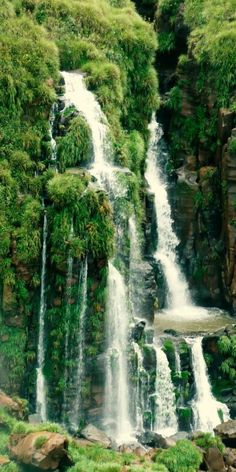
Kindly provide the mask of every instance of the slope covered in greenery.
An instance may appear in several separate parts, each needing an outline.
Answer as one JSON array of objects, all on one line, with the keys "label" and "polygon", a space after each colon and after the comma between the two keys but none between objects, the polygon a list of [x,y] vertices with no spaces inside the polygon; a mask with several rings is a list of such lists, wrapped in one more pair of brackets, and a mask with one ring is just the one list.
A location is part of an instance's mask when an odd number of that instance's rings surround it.
[{"label": "slope covered in greenery", "polygon": [[[103,0],[16,0],[10,1],[2,0],[0,7],[1,30],[0,35],[0,119],[1,123],[0,140],[0,268],[0,280],[2,307],[0,321],[0,370],[2,387],[9,392],[20,393],[29,398],[34,406],[40,288],[43,215],[46,206],[48,219],[47,262],[47,358],[46,375],[54,393],[61,395],[63,391],[63,344],[68,321],[66,317],[66,275],[68,254],[73,255],[77,265],[89,255],[90,263],[88,289],[91,293],[89,310],[90,318],[88,333],[89,351],[95,355],[102,341],[103,331],[107,260],[113,252],[113,218],[107,196],[93,186],[88,172],[67,173],[67,168],[85,164],[90,161],[92,152],[91,133],[80,115],[71,120],[67,134],[57,138],[59,174],[55,172],[49,129],[50,110],[60,90],[60,70],[79,69],[85,73],[88,87],[95,92],[109,123],[115,161],[131,169],[134,174],[125,176],[130,202],[122,202],[130,213],[134,203],[140,223],[143,217],[143,176],[148,123],[157,104],[157,81],[153,63],[155,57],[156,39],[152,26],[144,22],[136,12],[133,3],[128,0],[113,1]],[[72,220],[75,232],[71,235]]]}]

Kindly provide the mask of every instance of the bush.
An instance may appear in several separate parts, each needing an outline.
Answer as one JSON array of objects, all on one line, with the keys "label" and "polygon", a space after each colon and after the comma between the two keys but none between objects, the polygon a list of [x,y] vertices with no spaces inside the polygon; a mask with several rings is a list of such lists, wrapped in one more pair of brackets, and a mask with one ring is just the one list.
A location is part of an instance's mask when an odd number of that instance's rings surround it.
[{"label": "bush", "polygon": [[201,454],[194,444],[187,440],[179,440],[175,446],[167,450],[162,451],[161,453],[156,455],[156,462],[163,464],[168,468],[169,472],[195,472],[198,470],[202,460],[202,456]]},{"label": "bush", "polygon": [[57,150],[60,168],[63,172],[67,167],[85,165],[89,163],[92,159],[93,154],[92,139],[91,131],[85,119],[81,116],[77,116],[77,117],[71,120],[70,124],[65,136],[58,138],[57,143]]},{"label": "bush", "polygon": [[211,447],[216,446],[220,451],[222,454],[224,451],[225,447],[221,440],[218,436],[214,436],[210,433],[207,433],[203,434],[194,441],[196,445],[203,449],[207,450]]}]

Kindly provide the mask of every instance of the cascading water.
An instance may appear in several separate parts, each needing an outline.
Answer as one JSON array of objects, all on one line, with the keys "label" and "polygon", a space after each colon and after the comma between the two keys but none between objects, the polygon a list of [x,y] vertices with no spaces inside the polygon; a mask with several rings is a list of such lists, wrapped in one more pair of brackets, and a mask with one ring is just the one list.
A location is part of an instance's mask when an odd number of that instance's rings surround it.
[{"label": "cascading water", "polygon": [[143,422],[143,414],[145,410],[144,390],[142,382],[142,373],[144,372],[143,363],[143,355],[142,351],[140,347],[137,343],[133,342],[133,348],[136,355],[137,361],[137,376],[136,385],[135,398],[136,420],[136,431],[141,433],[144,429]]},{"label": "cascading water", "polygon": [[[150,188],[154,195],[157,220],[158,242],[157,249],[154,255],[156,260],[161,263],[165,277],[168,290],[167,308],[158,314],[157,318],[165,320],[172,325],[175,320],[202,320],[212,315],[209,311],[201,307],[197,307],[192,304],[186,280],[178,265],[176,251],[178,240],[172,227],[171,210],[168,200],[167,185],[161,167],[161,162],[167,155],[163,150],[161,140],[163,132],[160,126],[153,117],[150,127],[150,140],[147,163],[147,170],[145,175]],[[197,393],[193,406],[195,418],[194,427],[211,432],[219,419],[217,410],[221,409],[228,418],[227,407],[215,400],[211,392],[201,345],[201,339],[197,338],[193,343],[193,368]],[[158,432],[166,430],[165,426],[170,426],[170,431],[177,430],[177,423],[174,408],[174,391],[170,376],[167,360],[161,349],[157,348],[157,377],[156,392],[157,398],[157,419],[155,427]],[[176,358],[176,368],[179,368],[179,358]],[[169,391],[168,412],[166,400],[168,396]],[[170,418],[166,420],[166,415],[171,414]]]},{"label": "cascading water", "polygon": [[89,125],[92,135],[93,150],[94,156],[94,161],[90,172],[96,177],[99,186],[104,187],[107,192],[119,195],[121,188],[118,184],[115,173],[118,169],[110,164],[106,157],[112,155],[112,149],[109,142],[108,135],[109,130],[106,118],[102,111],[100,106],[96,99],[94,94],[87,89],[84,80],[83,74],[71,72],[61,72],[65,81],[65,95],[66,105],[68,106],[73,104],[76,108],[83,116]]},{"label": "cascading water", "polygon": [[106,408],[105,417],[108,427],[108,432],[115,438],[117,443],[124,443],[132,440],[132,428],[129,416],[129,402],[128,379],[127,350],[129,326],[129,317],[127,304],[126,289],[123,278],[113,264],[109,262],[108,289],[107,340],[108,346],[106,357],[107,382],[106,383],[105,400]]},{"label": "cascading water", "polygon": [[[107,345],[106,362],[105,411],[104,415],[107,426],[107,431],[115,438],[116,442],[125,442],[131,440],[131,434],[132,430],[129,415],[129,398],[128,365],[127,358],[129,323],[129,317],[127,297],[125,283],[122,274],[109,262],[107,310]],[[109,143],[108,134],[109,131],[106,119],[94,95],[89,91],[86,88],[82,74],[62,72],[65,82],[65,99],[67,105],[74,105],[81,114],[83,115],[91,129],[94,154],[94,161],[90,171],[96,177],[98,185],[107,191],[111,198],[113,203],[116,197],[123,196],[124,190],[119,184],[117,177],[117,172],[122,172],[122,169],[114,166],[109,162],[112,155],[111,147]],[[117,240],[119,240],[120,227],[117,223]]]},{"label": "cascading water", "polygon": [[195,398],[192,403],[192,406],[194,418],[194,429],[206,432],[211,432],[215,426],[219,424],[222,420],[222,415],[225,421],[230,419],[228,407],[215,399],[212,393],[207,373],[207,369],[203,354],[202,343],[202,337],[198,337],[196,338],[187,338],[186,341],[191,345],[192,355],[192,363],[194,375],[196,393]]},{"label": "cascading water", "polygon": [[172,227],[173,222],[171,216],[171,209],[168,200],[167,188],[165,180],[161,170],[160,164],[157,160],[158,156],[160,160],[160,141],[163,133],[154,116],[149,128],[150,132],[150,140],[147,161],[147,169],[145,175],[151,191],[155,197],[155,205],[157,220],[158,244],[157,249],[154,255],[155,259],[162,264],[163,269],[168,288],[168,308],[177,308],[191,304],[187,283],[178,265],[176,254],[176,248],[178,244],[178,240]]},{"label": "cascading water", "polygon": [[141,244],[138,235],[136,223],[134,215],[129,218],[128,224],[129,230],[130,249],[129,260],[129,299],[133,318],[139,320],[137,319],[142,319],[142,301],[144,293],[144,288],[142,267],[142,263]]},{"label": "cascading water", "polygon": [[42,261],[41,274],[40,306],[39,315],[39,326],[38,349],[38,361],[37,374],[36,397],[36,412],[40,417],[42,421],[46,421],[47,416],[46,401],[46,389],[45,380],[43,372],[44,365],[45,359],[45,348],[44,344],[45,332],[45,320],[46,306],[45,293],[46,271],[47,245],[47,215],[46,210],[44,210],[43,231]]},{"label": "cascading water", "polygon": [[155,420],[154,429],[157,433],[165,436],[169,436],[175,434],[178,429],[178,424],[176,412],[176,401],[175,396],[174,389],[171,377],[171,372],[168,361],[166,355],[160,347],[154,345],[156,354],[156,392],[155,397],[156,403]]}]

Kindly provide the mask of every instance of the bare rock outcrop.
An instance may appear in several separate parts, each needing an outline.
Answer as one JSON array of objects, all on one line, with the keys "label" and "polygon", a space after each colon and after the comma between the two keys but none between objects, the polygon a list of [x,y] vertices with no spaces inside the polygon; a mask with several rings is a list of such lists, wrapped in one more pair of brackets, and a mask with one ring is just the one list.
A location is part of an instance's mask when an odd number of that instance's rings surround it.
[{"label": "bare rock outcrop", "polygon": [[21,463],[35,467],[44,470],[55,470],[61,466],[72,465],[72,462],[68,454],[68,441],[66,437],[60,434],[46,431],[40,431],[27,434],[14,434],[10,436],[10,440],[9,449],[11,457]]}]

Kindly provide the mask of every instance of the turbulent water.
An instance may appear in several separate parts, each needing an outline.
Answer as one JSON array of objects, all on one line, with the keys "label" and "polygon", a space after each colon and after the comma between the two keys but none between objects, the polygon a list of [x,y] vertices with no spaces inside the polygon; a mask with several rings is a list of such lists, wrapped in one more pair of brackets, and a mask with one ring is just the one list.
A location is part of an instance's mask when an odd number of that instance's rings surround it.
[{"label": "turbulent water", "polygon": [[[130,440],[132,429],[129,414],[129,401],[130,395],[129,390],[127,356],[128,344],[129,320],[128,297],[123,276],[114,266],[111,261],[109,265],[107,307],[107,335],[105,405],[104,417],[107,430],[117,442],[125,442]],[[111,203],[114,203],[115,198],[124,194],[124,189],[118,184],[117,173],[123,170],[114,166],[111,162],[112,154],[108,136],[109,130],[105,117],[94,95],[87,90],[82,74],[63,72],[66,87],[65,96],[67,106],[73,104],[84,117],[91,128],[94,154],[94,161],[90,171],[96,177],[98,185],[107,191],[111,198]],[[115,214],[116,223],[117,241],[123,236],[119,223],[120,218]]]},{"label": "turbulent water", "polygon": [[203,354],[202,345],[202,337],[197,337],[194,339],[187,340],[191,346],[192,352],[192,365],[194,374],[196,394],[193,403],[192,401],[192,406],[194,418],[194,429],[206,432],[211,432],[215,426],[221,422],[222,415],[225,421],[226,421],[230,418],[228,409],[226,405],[216,400],[212,393],[207,373],[207,369]]},{"label": "turbulent water", "polygon": [[[187,282],[178,264],[177,253],[178,240],[174,231],[170,205],[169,205],[166,181],[161,166],[162,162],[167,156],[163,151],[161,143],[162,131],[154,117],[149,127],[150,131],[150,141],[147,162],[146,178],[151,192],[154,193],[157,222],[158,244],[154,256],[157,262],[161,264],[165,277],[168,290],[167,307],[156,315],[156,324],[158,333],[165,329],[175,328],[182,333],[183,325],[187,324],[193,328],[192,323],[204,323],[210,320],[213,311],[194,306],[189,293]],[[201,338],[196,337],[193,343],[192,349],[193,367],[196,390],[196,397],[193,403],[194,421],[194,428],[208,431],[212,431],[214,426],[219,422],[218,408],[224,411],[227,418],[228,411],[226,406],[216,401],[211,392],[210,384],[207,374],[207,370],[202,351]],[[157,408],[157,419],[155,427],[158,432],[165,431],[165,426],[171,430],[177,430],[175,407],[174,388],[171,381],[168,362],[164,353],[158,347],[157,352],[157,376],[156,380]],[[218,309],[214,309],[215,317]]]},{"label": "turbulent water", "polygon": [[145,176],[149,185],[150,191],[155,195],[155,205],[157,221],[158,245],[154,256],[157,261],[161,263],[164,273],[168,288],[168,308],[177,308],[190,304],[190,297],[186,280],[179,267],[177,259],[176,249],[179,242],[173,230],[173,222],[171,216],[171,209],[168,200],[167,186],[161,170],[160,162],[157,162],[157,158],[161,159],[160,142],[162,135],[162,130],[160,126],[156,121],[154,117],[149,127],[150,133],[150,140],[147,161],[147,167]]},{"label": "turbulent water", "polygon": [[43,232],[42,258],[41,277],[40,303],[39,318],[39,327],[38,350],[38,363],[37,372],[36,395],[36,412],[40,417],[42,421],[46,421],[47,414],[46,397],[46,386],[43,371],[45,359],[45,347],[44,343],[45,333],[45,322],[46,304],[45,295],[46,273],[47,244],[47,228],[48,228],[46,211],[44,211]]},{"label": "turbulent water", "polygon": [[[141,346],[135,341],[130,342],[133,325],[142,318],[142,306],[141,301],[144,288],[143,281],[141,248],[134,215],[124,221],[124,215],[117,212],[116,200],[125,195],[126,189],[119,184],[118,173],[130,171],[112,165],[112,151],[109,142],[109,127],[95,96],[86,89],[83,74],[63,72],[66,89],[64,98],[67,106],[74,105],[84,117],[91,129],[94,154],[94,161],[89,171],[95,176],[98,186],[108,193],[113,209],[116,232],[116,250],[114,260],[122,263],[122,247],[124,235],[124,226],[128,227],[130,250],[128,278],[128,285],[124,276],[116,267],[113,260],[109,262],[107,295],[106,324],[105,378],[104,426],[107,433],[118,443],[132,442],[136,433],[142,432],[146,427],[146,416],[149,416],[149,427],[166,436],[176,433],[178,426],[175,393],[168,360],[159,343],[151,345],[147,348],[156,352],[156,374],[155,393],[150,386],[150,377],[144,366],[144,354]],[[155,198],[158,242],[154,257],[162,267],[168,291],[166,309],[159,312],[159,320],[162,316],[170,329],[177,319],[180,324],[190,318],[206,317],[209,311],[192,305],[187,283],[178,263],[177,253],[178,239],[173,229],[170,206],[168,200],[167,185],[161,162],[167,157],[161,146],[162,130],[153,118],[150,126],[150,139],[145,177]],[[197,337],[192,346],[192,355],[195,374],[196,396],[193,405],[195,412],[194,427],[204,426],[209,431],[215,426],[217,411],[220,404],[222,411],[225,406],[216,401],[212,395],[199,339]],[[70,382],[74,389],[74,381],[70,380],[66,361],[65,380],[66,384],[63,409],[64,423],[69,419],[70,425],[77,426],[80,418],[83,379],[84,373],[84,331],[87,301],[87,268],[84,268],[82,279],[82,304],[80,308],[80,325],[77,345],[76,394],[76,401],[71,401]],[[68,311],[70,309],[71,287],[73,260],[69,253],[68,259],[67,286]],[[131,379],[129,355],[136,357],[135,381]],[[210,401],[212,422],[206,418],[203,424],[203,411],[206,405]],[[176,351],[176,372],[181,375],[180,356]],[[65,342],[65,360],[69,358],[68,346],[69,338],[67,330]]]},{"label": "turbulent water", "polygon": [[167,358],[161,347],[155,346],[156,358],[156,388],[155,401],[156,405],[155,418],[154,430],[158,433],[164,436],[170,436],[176,433],[178,429],[178,424],[176,412],[176,403],[174,389],[171,377],[171,372]]},{"label": "turbulent water", "polygon": [[108,348],[106,354],[107,374],[107,378],[105,396],[105,403],[106,407],[105,416],[108,427],[108,432],[115,438],[117,443],[124,443],[132,439],[132,428],[129,416],[129,402],[128,379],[127,350],[129,326],[129,317],[126,294],[126,288],[122,276],[113,265],[109,262],[108,289],[108,298],[107,331],[107,338]]}]

